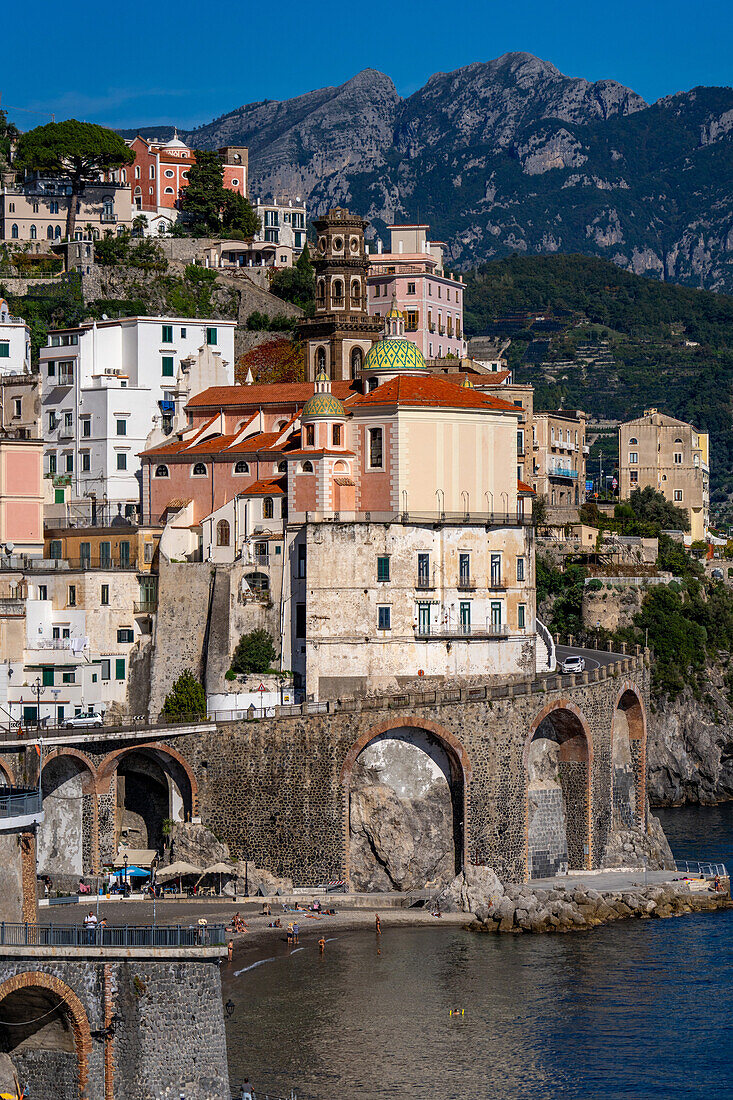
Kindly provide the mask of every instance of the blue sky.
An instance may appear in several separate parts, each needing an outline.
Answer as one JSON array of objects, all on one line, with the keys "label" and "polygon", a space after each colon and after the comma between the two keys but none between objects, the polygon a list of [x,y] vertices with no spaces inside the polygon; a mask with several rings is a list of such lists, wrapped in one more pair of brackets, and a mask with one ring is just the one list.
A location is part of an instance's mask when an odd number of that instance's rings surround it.
[{"label": "blue sky", "polygon": [[284,0],[275,5],[225,1],[178,0],[167,8],[168,15],[157,26],[146,8],[80,4],[68,0],[62,9],[48,0],[35,4],[8,4],[4,12],[0,85],[1,105],[23,130],[55,118],[75,117],[119,127],[169,122],[190,128],[240,105],[262,99],[283,99],[323,86],[340,84],[368,66],[389,74],[401,94],[410,95],[436,71],[450,71],[474,61],[486,61],[509,51],[528,51],[554,63],[564,74],[592,79],[610,78],[631,87],[649,101],[700,84],[733,84],[733,0],[700,0],[696,5],[675,0],[567,0],[563,3],[501,0],[424,0],[300,3]]}]

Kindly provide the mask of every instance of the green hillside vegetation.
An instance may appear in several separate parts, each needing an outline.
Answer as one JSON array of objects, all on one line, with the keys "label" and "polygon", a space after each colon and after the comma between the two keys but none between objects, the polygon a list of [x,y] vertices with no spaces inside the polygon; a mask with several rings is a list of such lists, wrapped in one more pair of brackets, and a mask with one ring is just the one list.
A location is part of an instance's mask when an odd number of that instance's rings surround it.
[{"label": "green hillside vegetation", "polygon": [[[733,297],[667,284],[628,273],[608,262],[578,255],[516,256],[488,264],[467,275],[465,326],[467,334],[502,334],[501,320],[511,314],[558,314],[557,332],[546,332],[541,324],[513,319],[512,343],[507,354],[517,380],[535,385],[535,409],[582,408],[593,418],[629,420],[651,406],[678,417],[711,434],[711,481],[714,502],[728,500],[733,494],[733,437],[731,410],[731,386],[733,382]],[[591,345],[606,341],[613,364],[584,363],[578,356],[579,345]],[[552,363],[567,359],[572,364],[553,373]]]}]

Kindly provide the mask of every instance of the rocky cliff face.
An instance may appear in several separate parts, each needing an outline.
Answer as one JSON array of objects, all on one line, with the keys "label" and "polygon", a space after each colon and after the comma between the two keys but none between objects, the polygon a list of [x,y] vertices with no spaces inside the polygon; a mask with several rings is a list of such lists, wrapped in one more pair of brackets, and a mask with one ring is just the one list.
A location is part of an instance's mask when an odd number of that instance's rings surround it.
[{"label": "rocky cliff face", "polygon": [[510,53],[487,63],[474,63],[448,74],[438,73],[408,99],[401,99],[387,75],[366,69],[340,87],[321,89],[293,99],[247,104],[186,135],[192,145],[211,149],[233,142],[249,146],[252,194],[282,193],[304,197],[312,214],[342,202],[370,218],[380,234],[392,220],[429,220],[434,237],[449,242],[453,264],[463,267],[514,252],[582,252],[603,256],[634,272],[713,289],[733,289],[733,188],[733,89],[700,87],[647,105],[636,93],[610,80],[594,82],[565,76],[552,65],[527,53]]},{"label": "rocky cliff face", "polygon": [[666,703],[651,717],[648,733],[648,791],[652,804],[658,806],[680,805],[686,802],[712,804],[733,798],[733,709],[725,692],[720,673],[711,669],[707,696],[702,700],[696,700],[688,691],[671,703]]}]

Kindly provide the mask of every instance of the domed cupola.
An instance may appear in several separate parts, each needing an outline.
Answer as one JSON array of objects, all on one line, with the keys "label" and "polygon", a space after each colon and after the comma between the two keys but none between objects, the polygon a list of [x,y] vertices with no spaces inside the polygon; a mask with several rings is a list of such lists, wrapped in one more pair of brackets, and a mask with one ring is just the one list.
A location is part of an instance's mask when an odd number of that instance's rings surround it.
[{"label": "domed cupola", "polygon": [[383,336],[372,346],[367,355],[362,370],[363,375],[371,375],[388,373],[392,375],[416,371],[427,374],[425,361],[421,351],[415,343],[405,337],[405,326],[404,315],[399,311],[393,298],[392,306],[386,316]]},{"label": "domed cupola", "polygon": [[323,419],[346,419],[346,413],[342,402],[331,393],[331,385],[330,380],[325,370],[320,370],[316,376],[315,383],[315,391],[313,395],[306,403],[301,413],[301,421]]}]

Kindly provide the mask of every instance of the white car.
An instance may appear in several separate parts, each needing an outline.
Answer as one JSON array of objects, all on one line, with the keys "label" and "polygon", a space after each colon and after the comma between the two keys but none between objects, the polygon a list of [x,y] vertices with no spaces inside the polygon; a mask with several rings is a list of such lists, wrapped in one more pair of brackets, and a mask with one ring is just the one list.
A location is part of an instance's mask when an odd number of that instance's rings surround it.
[{"label": "white car", "polygon": [[568,655],[562,662],[561,669],[563,673],[578,673],[584,671],[585,667],[585,660],[582,656],[576,655]]},{"label": "white car", "polygon": [[103,716],[95,713],[79,714],[65,719],[63,723],[64,728],[73,729],[96,728],[102,728],[103,724]]}]

